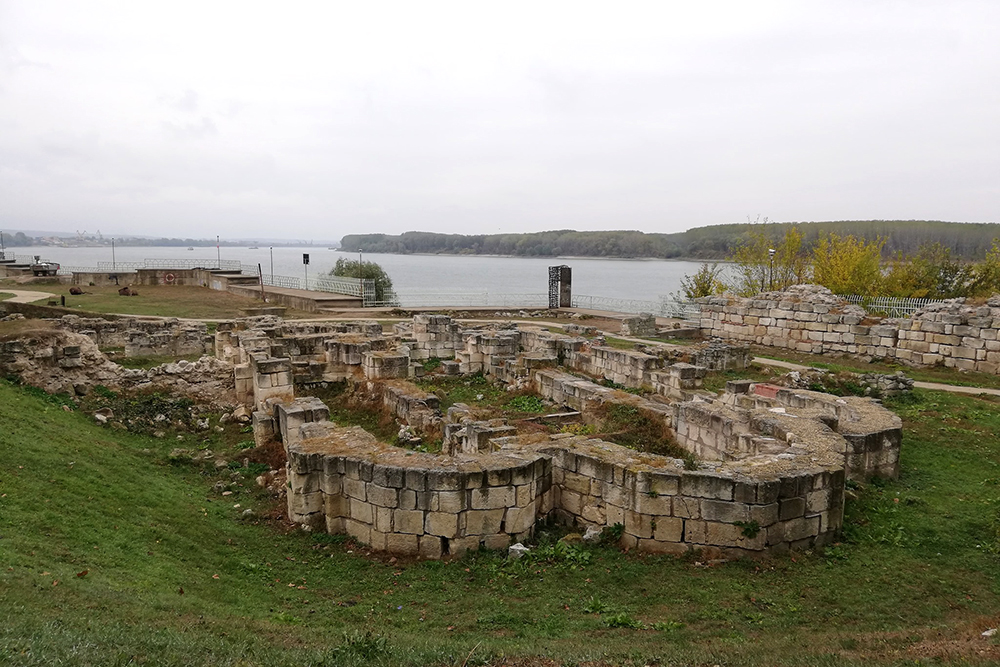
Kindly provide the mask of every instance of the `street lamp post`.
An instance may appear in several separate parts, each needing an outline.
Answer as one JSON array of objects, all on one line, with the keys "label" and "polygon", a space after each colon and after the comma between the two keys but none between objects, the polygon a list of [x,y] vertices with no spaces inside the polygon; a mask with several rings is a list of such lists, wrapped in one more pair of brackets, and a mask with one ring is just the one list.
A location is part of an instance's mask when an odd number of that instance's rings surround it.
[{"label": "street lamp post", "polygon": [[217,269],[221,269],[221,258],[220,241],[220,237],[221,236],[217,235]]},{"label": "street lamp post", "polygon": [[117,270],[116,269],[115,248],[115,239],[113,236],[111,240],[112,250],[112,257],[113,271]]},{"label": "street lamp post", "polygon": [[6,260],[5,254],[5,250],[3,237],[3,233],[4,232],[0,231],[0,259]]},{"label": "street lamp post", "polygon": [[362,256],[362,250],[363,249],[359,248],[359,269],[358,274],[359,280],[362,279],[363,275],[362,270],[363,263]]},{"label": "street lamp post", "polygon": [[770,281],[770,287],[769,289],[773,291],[773,267],[774,257],[776,253],[775,249],[772,248],[768,250],[769,257],[770,271],[769,283]]},{"label": "street lamp post", "polygon": [[272,286],[274,282],[273,263],[273,246],[271,246],[270,248],[269,246],[270,254],[270,270],[271,280]]}]

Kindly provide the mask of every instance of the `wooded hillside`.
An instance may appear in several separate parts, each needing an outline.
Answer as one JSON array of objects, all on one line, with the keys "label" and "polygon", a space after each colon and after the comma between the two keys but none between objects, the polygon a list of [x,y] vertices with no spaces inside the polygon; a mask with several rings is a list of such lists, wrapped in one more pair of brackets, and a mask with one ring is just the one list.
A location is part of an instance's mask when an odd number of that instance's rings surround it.
[{"label": "wooded hillside", "polygon": [[1000,237],[1000,223],[953,223],[937,221],[894,221],[877,220],[797,223],[744,223],[700,227],[673,234],[650,234],[638,231],[585,231],[563,230],[518,234],[473,235],[408,232],[398,235],[372,234],[354,234],[343,236],[341,250],[406,254],[417,253],[476,254],[528,256],[570,256],[722,259],[730,256],[751,229],[764,229],[769,236],[779,241],[789,226],[797,225],[804,237],[804,243],[808,248],[830,232],[873,240],[879,237],[888,238],[882,251],[888,256],[900,251],[910,255],[926,244],[937,243],[951,249],[954,256],[971,260],[982,259],[995,238]]}]

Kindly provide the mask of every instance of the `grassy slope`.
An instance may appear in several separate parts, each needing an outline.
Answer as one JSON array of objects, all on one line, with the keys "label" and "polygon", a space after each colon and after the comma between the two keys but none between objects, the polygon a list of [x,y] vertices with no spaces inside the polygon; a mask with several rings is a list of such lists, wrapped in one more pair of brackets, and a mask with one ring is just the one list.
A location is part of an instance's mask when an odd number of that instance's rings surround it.
[{"label": "grassy slope", "polygon": [[[915,404],[903,406],[908,428],[902,481],[864,488],[849,506],[849,542],[820,554],[705,568],[685,560],[624,554],[595,547],[590,563],[508,563],[495,554],[476,555],[451,563],[392,563],[364,558],[350,542],[297,532],[282,535],[280,523],[239,521],[243,507],[267,508],[267,499],[245,492],[224,498],[210,491],[216,471],[167,464],[165,455],[176,443],[100,428],[29,391],[0,382],[0,605],[0,654],[15,664],[210,664],[214,665],[401,664],[460,664],[477,645],[470,664],[504,655],[552,655],[560,659],[713,664],[897,664],[931,652],[942,641],[960,640],[958,655],[975,663],[998,657],[996,643],[978,636],[984,627],[996,627],[1000,608],[995,517],[1000,496],[1000,418],[996,406],[978,399],[923,393]],[[642,621],[671,623],[666,630],[608,629],[605,617],[584,610],[591,598]]]},{"label": "grassy slope", "polygon": [[[78,296],[69,295],[69,287],[60,283],[49,286],[37,287],[65,295],[67,307],[78,308],[82,311],[97,313],[114,313],[188,318],[223,319],[243,316],[240,309],[265,305],[261,301],[205,287],[173,285],[135,286],[139,296],[125,297],[119,295],[115,286],[82,287],[86,293]],[[304,314],[298,311],[287,314],[291,317],[299,317]],[[37,303],[46,303],[46,299]]]}]

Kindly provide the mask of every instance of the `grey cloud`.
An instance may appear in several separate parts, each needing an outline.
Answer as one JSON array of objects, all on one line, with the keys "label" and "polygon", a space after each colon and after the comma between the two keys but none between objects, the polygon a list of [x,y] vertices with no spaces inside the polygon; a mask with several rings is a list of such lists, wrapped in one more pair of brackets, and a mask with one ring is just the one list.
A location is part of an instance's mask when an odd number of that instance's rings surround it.
[{"label": "grey cloud", "polygon": [[213,121],[207,117],[202,117],[199,121],[195,122],[179,123],[164,121],[162,126],[167,136],[175,140],[192,140],[201,139],[218,134],[218,129]]}]

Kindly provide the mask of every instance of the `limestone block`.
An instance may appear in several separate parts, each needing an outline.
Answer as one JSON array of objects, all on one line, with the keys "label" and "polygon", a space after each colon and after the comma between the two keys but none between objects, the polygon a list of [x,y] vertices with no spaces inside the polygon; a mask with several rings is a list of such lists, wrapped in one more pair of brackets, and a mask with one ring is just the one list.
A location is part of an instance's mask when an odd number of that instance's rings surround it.
[{"label": "limestone block", "polygon": [[379,531],[385,533],[389,533],[393,531],[392,517],[393,509],[385,507],[373,506],[374,520],[374,528]]},{"label": "limestone block", "polygon": [[289,493],[287,497],[289,511],[291,514],[306,515],[320,512],[323,508],[323,494],[318,491],[308,493]]},{"label": "limestone block", "polygon": [[799,497],[783,499],[779,501],[779,519],[783,521],[804,515],[806,508],[806,503],[805,498]]},{"label": "limestone block", "polygon": [[676,496],[672,499],[673,515],[677,517],[693,519],[701,519],[701,504],[700,499],[681,496]]},{"label": "limestone block", "polygon": [[503,524],[505,509],[494,509],[492,510],[471,510],[463,513],[465,523],[463,532],[467,535],[487,535],[499,533],[502,522]]},{"label": "limestone block", "polygon": [[419,552],[419,539],[417,535],[407,534],[391,533],[386,536],[386,549],[389,553],[408,556],[416,556]]},{"label": "limestone block", "polygon": [[350,518],[355,521],[359,521],[368,524],[374,523],[374,517],[372,505],[366,502],[352,498],[350,501]]},{"label": "limestone block", "polygon": [[572,472],[566,472],[562,484],[567,489],[585,495],[590,493],[591,483],[591,478]]},{"label": "limestone block", "polygon": [[438,505],[437,510],[456,514],[468,508],[468,496],[466,491],[442,491],[437,494],[438,500]]},{"label": "limestone block", "polygon": [[303,474],[288,469],[287,474],[287,478],[290,485],[290,492],[297,494],[307,494],[316,492],[320,490],[322,474],[318,472],[311,472]]},{"label": "limestone block", "polygon": [[449,513],[439,512],[427,512],[425,516],[424,525],[424,532],[431,535],[435,535],[447,538],[454,538],[458,533],[458,515]]},{"label": "limestone block", "polygon": [[673,555],[681,555],[687,552],[691,548],[686,543],[680,542],[663,541],[652,539],[641,539],[637,541],[636,548],[642,552]]},{"label": "limestone block", "polygon": [[740,522],[748,522],[750,519],[749,505],[742,503],[706,499],[701,501],[701,506],[702,518],[708,521],[729,523]]},{"label": "limestone block", "polygon": [[488,535],[483,538],[481,542],[484,548],[492,550],[504,550],[508,548],[510,544],[510,536],[506,534],[497,534],[495,535]]},{"label": "limestone block", "polygon": [[479,489],[473,489],[471,492],[471,509],[493,509],[510,507],[515,505],[515,492],[513,487],[486,487]]},{"label": "limestone block", "polygon": [[679,518],[674,518],[658,516],[651,523],[653,530],[653,538],[658,541],[667,542],[681,542],[683,535],[684,520]]},{"label": "limestone block", "polygon": [[[431,470],[426,474],[427,482],[427,488],[431,490],[446,491],[456,491],[466,488],[461,474],[457,471],[439,470]],[[409,483],[409,475],[407,478],[407,488],[412,488]]]},{"label": "limestone block", "polygon": [[679,493],[687,496],[725,500],[732,500],[734,492],[734,481],[709,474],[690,471],[682,474]]},{"label": "limestone block", "polygon": [[371,536],[371,527],[367,524],[349,518],[344,520],[345,532],[364,544],[370,544]]},{"label": "limestone block", "polygon": [[582,516],[583,498],[581,494],[565,489],[560,489],[558,497],[559,506],[565,511],[574,516]]},{"label": "limestone block", "polygon": [[339,495],[331,495],[323,494],[323,512],[328,519],[349,516],[349,500],[343,496]]},{"label": "limestone block", "polygon": [[652,537],[652,524],[653,518],[648,515],[638,513],[634,511],[629,510],[625,512],[625,532],[640,538],[648,538]]},{"label": "limestone block", "polygon": [[637,492],[632,503],[632,508],[636,512],[643,514],[662,516],[668,516],[672,514],[672,500],[671,496]]},{"label": "limestone block", "polygon": [[397,509],[393,511],[393,527],[395,532],[402,533],[420,535],[424,533],[424,512],[416,510],[403,510]]},{"label": "limestone block", "polygon": [[706,527],[706,544],[723,547],[734,547],[752,550],[761,550],[765,548],[767,543],[767,531],[761,530],[753,537],[748,536],[744,527],[723,523],[709,522]]},{"label": "limestone block", "polygon": [[774,524],[779,520],[779,503],[771,503],[766,505],[752,505],[749,507],[750,515],[750,521],[756,521],[760,527],[765,527]]},{"label": "limestone block", "polygon": [[431,535],[424,535],[419,537],[418,552],[420,557],[431,559],[440,559],[443,553],[443,545],[440,537]]},{"label": "limestone block", "polygon": [[367,500],[367,485],[359,479],[353,479],[349,477],[345,477],[343,481],[343,493],[350,498],[364,501]]}]

